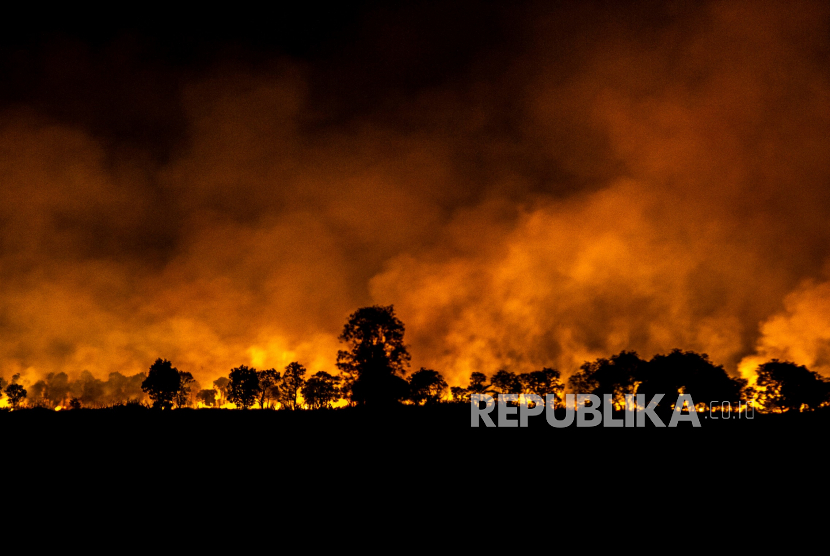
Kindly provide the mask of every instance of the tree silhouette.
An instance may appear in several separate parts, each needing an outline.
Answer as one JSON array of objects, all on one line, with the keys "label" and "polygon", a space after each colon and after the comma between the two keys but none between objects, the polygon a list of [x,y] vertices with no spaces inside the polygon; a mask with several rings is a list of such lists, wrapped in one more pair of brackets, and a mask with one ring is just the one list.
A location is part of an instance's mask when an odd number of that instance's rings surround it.
[{"label": "tree silhouette", "polygon": [[267,370],[259,371],[258,374],[259,385],[258,400],[260,408],[264,409],[269,401],[275,398],[275,394],[276,392],[274,387],[278,385],[280,381],[280,373],[273,368]]},{"label": "tree silhouette", "polygon": [[499,370],[493,377],[491,381],[491,387],[501,394],[522,394],[522,385],[518,377],[515,373],[505,370]]},{"label": "tree silhouette", "polygon": [[283,374],[279,389],[280,393],[280,401],[285,408],[295,410],[299,408],[299,397],[305,381],[306,368],[298,362],[293,362],[287,365]]},{"label": "tree silhouette", "polygon": [[243,409],[249,409],[256,402],[259,391],[259,382],[256,369],[250,368],[242,366],[232,369],[229,375],[228,391],[227,396],[228,400]]},{"label": "tree silhouette", "polygon": [[344,393],[353,404],[371,406],[393,404],[407,398],[410,386],[402,377],[406,372],[411,357],[403,341],[404,335],[404,325],[395,315],[393,306],[379,306],[363,307],[351,315],[339,337],[340,341],[347,344],[349,349],[338,351],[337,366],[341,372],[344,380]]},{"label": "tree silhouette", "polygon": [[[639,358],[636,352],[623,351],[609,359],[600,358],[592,362],[586,362],[581,365],[580,370],[569,378],[569,385],[574,392],[580,394],[593,394],[601,397],[605,394],[610,394],[615,405],[621,408],[625,403],[625,395],[637,393],[638,384],[647,366],[647,362]],[[676,387],[672,392],[678,392]]]},{"label": "tree silhouette", "polygon": [[469,403],[471,400],[471,395],[468,389],[463,387],[455,386],[451,386],[450,390],[453,402],[464,402]]},{"label": "tree silhouette", "polygon": [[411,400],[418,404],[430,404],[437,403],[446,392],[448,388],[446,381],[440,373],[434,370],[422,368],[420,370],[412,374],[409,379],[410,392]]},{"label": "tree silhouette", "polygon": [[171,409],[173,405],[173,401],[180,387],[180,377],[179,372],[168,360],[159,358],[150,368],[147,378],[142,383],[142,390],[150,397],[154,408],[161,409]]},{"label": "tree silhouette", "polygon": [[315,409],[326,408],[332,403],[338,400],[340,396],[339,384],[340,380],[340,376],[334,376],[324,371],[319,371],[313,375],[306,381],[301,390],[302,397],[311,409]]},{"label": "tree silhouette", "polygon": [[534,394],[539,396],[544,400],[548,394],[554,395],[557,403],[562,400],[562,394],[564,390],[564,386],[561,380],[561,373],[555,369],[545,367],[543,369],[519,375],[519,381],[522,386],[523,393],[528,394]]},{"label": "tree silhouette", "polygon": [[179,387],[174,397],[177,408],[189,406],[190,402],[191,388],[197,384],[191,373],[184,371],[179,371]]},{"label": "tree silhouette", "polygon": [[792,362],[774,359],[759,366],[756,370],[759,402],[767,411],[784,412],[797,412],[804,409],[813,410],[830,400],[830,384],[817,373]]},{"label": "tree silhouette", "polygon": [[707,354],[701,354],[691,351],[684,352],[679,349],[675,349],[667,355],[655,355],[640,375],[642,380],[636,392],[644,394],[648,400],[655,394],[661,393],[667,395],[661,400],[660,405],[671,405],[676,399],[676,394],[680,391],[691,396],[696,405],[701,404],[708,407],[711,402],[738,402],[747,380],[730,377],[720,365],[715,365],[709,359]]},{"label": "tree silhouette", "polygon": [[490,389],[490,385],[486,384],[488,379],[484,373],[478,372],[472,372],[470,378],[468,387],[466,389],[469,394],[484,394]]},{"label": "tree silhouette", "polygon": [[27,396],[27,390],[21,385],[14,383],[7,385],[4,391],[13,409],[18,409],[19,406]]},{"label": "tree silhouette", "polygon": [[8,383],[1,375],[0,377],[0,399],[1,401],[4,396],[4,390]]}]

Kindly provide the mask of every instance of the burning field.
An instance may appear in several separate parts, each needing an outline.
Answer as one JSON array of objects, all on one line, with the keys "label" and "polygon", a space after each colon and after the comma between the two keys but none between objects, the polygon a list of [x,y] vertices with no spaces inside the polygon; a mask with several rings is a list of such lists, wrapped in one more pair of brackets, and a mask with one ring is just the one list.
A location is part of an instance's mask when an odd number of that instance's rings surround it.
[{"label": "burning field", "polygon": [[668,2],[620,3],[586,2],[497,4],[457,2],[357,8],[315,33],[311,13],[295,15],[309,26],[286,36],[219,25],[182,35],[140,23],[130,29],[72,31],[56,23],[39,33],[20,31],[4,38],[0,68],[7,84],[0,97],[0,371],[30,387],[50,374],[133,377],[162,356],[206,386],[238,365],[280,368],[298,360],[312,372],[333,371],[343,324],[356,307],[392,304],[405,327],[413,368],[439,369],[450,384],[465,384],[473,371],[559,369],[567,377],[585,361],[630,349],[646,357],[678,348],[705,353],[733,375],[751,378],[757,365],[776,357],[830,375],[830,10],[825,2],[713,2],[687,4]]}]

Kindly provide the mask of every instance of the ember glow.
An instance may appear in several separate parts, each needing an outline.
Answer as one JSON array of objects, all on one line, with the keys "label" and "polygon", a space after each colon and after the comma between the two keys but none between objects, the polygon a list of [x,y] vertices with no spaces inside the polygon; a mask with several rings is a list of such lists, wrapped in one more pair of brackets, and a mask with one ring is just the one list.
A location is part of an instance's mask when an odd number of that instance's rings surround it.
[{"label": "ember glow", "polygon": [[566,377],[584,361],[631,349],[647,358],[677,348],[705,353],[731,373],[751,377],[757,365],[773,358],[788,359],[830,377],[830,13],[825,2],[730,2],[594,4],[476,6],[459,2],[357,11],[330,37],[291,43],[200,37],[182,53],[147,30],[114,32],[95,39],[58,32],[6,40],[0,65],[12,87],[0,100],[0,374],[29,385],[52,372],[135,375],[163,356],[205,386],[237,365],[280,369],[293,360],[315,371],[334,371],[339,334],[349,314],[362,305],[394,305],[412,354],[412,368],[438,369],[451,384],[464,384],[472,371],[560,369]]}]

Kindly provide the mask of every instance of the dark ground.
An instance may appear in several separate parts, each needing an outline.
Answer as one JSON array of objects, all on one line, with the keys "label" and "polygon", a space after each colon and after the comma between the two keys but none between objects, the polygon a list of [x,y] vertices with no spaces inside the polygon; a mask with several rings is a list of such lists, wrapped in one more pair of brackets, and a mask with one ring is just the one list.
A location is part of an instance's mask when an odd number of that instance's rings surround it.
[{"label": "dark ground", "polygon": [[[127,458],[169,456],[191,460],[233,458],[256,461],[288,458],[319,460],[348,454],[387,451],[445,454],[488,454],[487,458],[511,451],[531,457],[561,458],[566,454],[615,454],[612,459],[643,458],[659,462],[674,450],[698,457],[744,458],[762,453],[779,453],[785,445],[799,444],[801,453],[812,445],[824,444],[830,422],[830,411],[795,414],[756,414],[754,419],[733,415],[731,419],[712,419],[701,413],[699,429],[684,421],[675,428],[654,428],[647,419],[645,428],[570,427],[553,429],[541,415],[530,417],[528,428],[472,427],[470,406],[446,404],[430,407],[404,406],[376,411],[358,408],[295,412],[250,410],[182,409],[162,412],[135,406],[95,409],[68,410],[57,412],[39,408],[0,413],[0,435],[5,446],[21,448],[44,457],[85,459],[89,454]],[[661,417],[668,425],[670,413]]]},{"label": "dark ground", "polygon": [[756,419],[702,420],[700,429],[683,422],[676,428],[553,428],[537,418],[529,428],[470,428],[470,406],[443,405],[435,407],[401,407],[386,411],[366,411],[354,408],[328,411],[192,410],[155,411],[138,407],[62,411],[28,410],[0,413],[2,496],[40,507],[51,504],[72,515],[84,507],[95,507],[97,516],[128,509],[140,520],[159,512],[175,521],[187,515],[212,516],[256,515],[263,519],[279,518],[357,520],[368,510],[375,516],[404,510],[428,522],[433,514],[475,523],[480,535],[501,522],[504,511],[522,524],[523,511],[552,523],[564,515],[581,522],[602,514],[605,520],[630,519],[637,523],[694,512],[699,516],[752,515],[773,500],[809,500],[824,481],[830,411],[790,415],[756,415]]}]

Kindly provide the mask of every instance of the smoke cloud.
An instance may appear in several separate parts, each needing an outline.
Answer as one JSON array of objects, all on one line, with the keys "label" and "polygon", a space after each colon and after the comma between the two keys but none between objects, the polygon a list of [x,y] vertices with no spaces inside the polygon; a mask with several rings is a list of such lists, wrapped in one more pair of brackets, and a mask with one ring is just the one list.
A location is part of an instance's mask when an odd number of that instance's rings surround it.
[{"label": "smoke cloud", "polygon": [[340,330],[351,312],[366,304],[393,304],[406,329],[414,366],[440,370],[452,384],[465,382],[470,372],[528,371],[551,365],[570,375],[583,361],[631,348],[646,357],[676,348],[705,352],[732,372],[750,373],[758,363],[778,356],[830,375],[830,226],[830,66],[830,14],[824,2],[728,2],[685,5],[673,3],[563,3],[555,8],[531,3],[512,8],[451,3],[449,9],[421,5],[370,11],[343,37],[312,55],[244,46],[182,62],[134,37],[101,43],[44,43],[22,55],[33,78],[4,100],[0,121],[0,374],[34,382],[52,372],[136,375],[161,356],[205,385],[239,365],[279,369],[296,359],[313,371],[333,371]]}]

